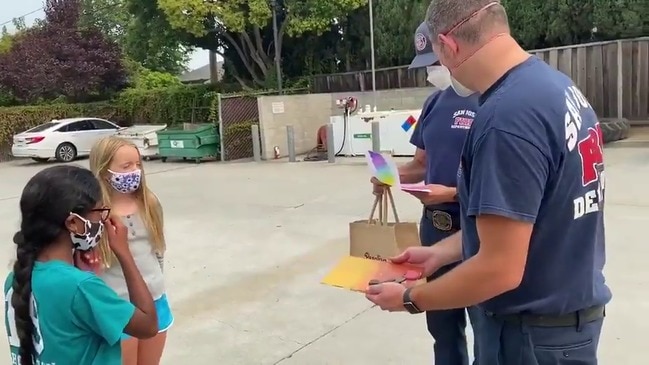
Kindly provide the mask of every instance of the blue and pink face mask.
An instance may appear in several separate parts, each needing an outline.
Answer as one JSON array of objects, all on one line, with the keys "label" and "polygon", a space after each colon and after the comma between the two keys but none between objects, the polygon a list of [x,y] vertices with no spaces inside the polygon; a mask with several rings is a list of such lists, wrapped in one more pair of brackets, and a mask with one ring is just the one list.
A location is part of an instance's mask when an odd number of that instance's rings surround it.
[{"label": "blue and pink face mask", "polygon": [[109,182],[114,189],[118,192],[125,194],[132,193],[138,190],[140,186],[141,182],[141,178],[142,172],[140,169],[136,169],[136,170],[128,172],[115,172],[108,170],[111,175]]}]

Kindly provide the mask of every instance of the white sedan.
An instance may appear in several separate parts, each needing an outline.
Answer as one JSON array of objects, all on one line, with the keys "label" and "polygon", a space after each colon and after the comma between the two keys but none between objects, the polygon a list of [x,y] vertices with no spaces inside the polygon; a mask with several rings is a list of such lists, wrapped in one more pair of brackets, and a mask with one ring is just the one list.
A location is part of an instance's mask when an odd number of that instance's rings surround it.
[{"label": "white sedan", "polygon": [[116,134],[120,128],[117,124],[103,119],[95,118],[69,118],[67,119],[53,120],[13,136],[12,155],[18,158],[30,158],[39,162],[45,162],[54,157],[61,162],[70,162],[81,156],[88,155],[92,146],[102,138]]}]

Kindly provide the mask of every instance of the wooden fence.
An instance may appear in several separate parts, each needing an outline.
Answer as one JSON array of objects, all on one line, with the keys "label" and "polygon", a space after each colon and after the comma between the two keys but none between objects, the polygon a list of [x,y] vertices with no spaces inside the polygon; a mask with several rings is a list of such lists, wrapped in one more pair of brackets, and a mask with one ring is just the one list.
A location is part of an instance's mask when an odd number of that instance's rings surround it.
[{"label": "wooden fence", "polygon": [[[601,42],[536,50],[530,52],[571,77],[589,100],[600,117],[615,118],[626,118],[632,120],[649,120],[649,37],[633,39]],[[314,76],[311,82],[312,92],[323,93],[372,90],[372,78],[370,70],[337,74]],[[377,90],[418,87],[426,86],[426,72],[423,68],[410,70],[405,66],[375,70]]]}]

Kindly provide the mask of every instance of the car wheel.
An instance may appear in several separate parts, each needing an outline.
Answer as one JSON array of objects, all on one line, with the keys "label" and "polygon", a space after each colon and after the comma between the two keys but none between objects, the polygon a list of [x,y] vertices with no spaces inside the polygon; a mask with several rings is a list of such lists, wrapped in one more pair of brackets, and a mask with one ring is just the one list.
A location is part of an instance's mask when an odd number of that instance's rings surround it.
[{"label": "car wheel", "polygon": [[49,158],[43,158],[33,157],[32,160],[39,163],[45,163],[49,161]]},{"label": "car wheel", "polygon": [[66,142],[59,145],[56,150],[56,159],[60,162],[70,162],[76,159],[77,155],[77,151],[74,145]]}]

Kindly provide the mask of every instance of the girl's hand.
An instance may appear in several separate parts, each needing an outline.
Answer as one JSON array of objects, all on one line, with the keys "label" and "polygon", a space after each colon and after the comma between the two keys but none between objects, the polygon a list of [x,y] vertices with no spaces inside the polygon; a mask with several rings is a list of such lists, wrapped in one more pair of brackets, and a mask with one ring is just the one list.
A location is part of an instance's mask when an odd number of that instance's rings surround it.
[{"label": "girl's hand", "polygon": [[86,271],[93,272],[98,275],[101,271],[101,261],[100,256],[98,250],[94,249],[86,251],[82,251],[76,250],[73,257],[74,265],[81,270]]},{"label": "girl's hand", "polygon": [[126,255],[130,256],[130,252],[128,244],[128,229],[124,225],[119,218],[110,217],[105,223],[105,234],[107,234],[108,242],[111,249],[118,259],[122,256]]}]

